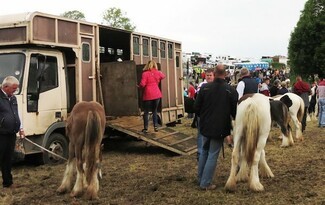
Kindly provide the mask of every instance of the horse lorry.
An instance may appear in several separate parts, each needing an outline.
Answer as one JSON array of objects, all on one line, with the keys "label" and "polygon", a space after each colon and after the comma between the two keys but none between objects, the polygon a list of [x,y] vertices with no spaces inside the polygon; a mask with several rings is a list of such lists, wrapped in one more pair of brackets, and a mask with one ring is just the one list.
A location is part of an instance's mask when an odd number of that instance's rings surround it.
[{"label": "horse lorry", "polygon": [[[169,141],[165,143],[161,141],[178,133],[165,127],[161,132],[145,135],[138,131],[142,129],[141,90],[136,86],[140,81],[143,67],[150,60],[156,60],[159,68],[167,76],[160,84],[163,95],[159,109],[160,117],[162,124],[174,123],[184,116],[183,85],[180,42],[141,33],[128,31],[94,23],[76,20],[39,12],[34,12],[3,16],[0,17],[0,83],[7,76],[14,76],[21,82],[16,94],[20,116],[27,140],[17,140],[16,150],[24,157],[33,154],[38,154],[43,163],[57,163],[61,159],[41,148],[44,148],[66,158],[68,154],[68,138],[65,134],[65,122],[74,105],[81,101],[97,101],[104,106],[107,118],[107,130],[115,130],[163,147],[181,154],[194,153],[195,146],[185,145],[182,152],[172,146],[191,139],[187,137],[176,137],[173,142]],[[195,144],[192,138],[191,145]]]}]

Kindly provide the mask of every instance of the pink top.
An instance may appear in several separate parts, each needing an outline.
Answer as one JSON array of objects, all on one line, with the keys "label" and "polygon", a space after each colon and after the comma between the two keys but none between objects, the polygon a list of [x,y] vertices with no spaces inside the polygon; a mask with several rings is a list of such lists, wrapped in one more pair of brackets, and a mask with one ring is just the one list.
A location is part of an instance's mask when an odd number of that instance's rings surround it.
[{"label": "pink top", "polygon": [[161,80],[165,78],[165,76],[162,72],[155,69],[150,69],[152,70],[147,70],[142,73],[142,76],[141,81],[139,85],[140,87],[144,88],[143,93],[143,100],[152,100],[157,99],[162,97],[162,94],[159,88],[159,84]]},{"label": "pink top", "polygon": [[321,80],[323,81],[320,81],[317,89],[318,96],[320,99],[324,99],[325,97],[325,80]]}]

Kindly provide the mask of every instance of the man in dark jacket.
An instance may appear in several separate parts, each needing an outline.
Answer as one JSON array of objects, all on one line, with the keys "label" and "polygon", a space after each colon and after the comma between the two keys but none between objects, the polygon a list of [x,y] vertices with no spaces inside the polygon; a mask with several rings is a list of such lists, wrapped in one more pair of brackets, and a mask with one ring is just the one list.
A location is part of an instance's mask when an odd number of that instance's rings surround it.
[{"label": "man in dark jacket", "polygon": [[231,117],[235,118],[238,98],[238,94],[234,88],[227,84],[225,80],[226,71],[222,65],[217,65],[215,72],[215,79],[212,83],[208,83],[203,87],[201,89],[197,97],[195,104],[195,108],[200,118],[200,130],[203,137],[203,149],[199,158],[198,175],[199,184],[202,189],[209,190],[217,188],[212,183],[212,181],[217,163],[218,156],[223,144],[224,138],[229,135],[232,128],[231,123]]},{"label": "man in dark jacket", "polygon": [[2,175],[3,183],[3,187],[8,188],[13,188],[17,186],[13,184],[13,178],[11,172],[12,164],[12,160],[14,152],[14,149],[16,141],[16,133],[20,132],[19,133],[22,139],[24,136],[24,132],[21,127],[21,123],[19,118],[17,100],[14,94],[19,86],[19,82],[14,76],[9,76],[4,79],[1,87],[0,96],[0,163]]}]

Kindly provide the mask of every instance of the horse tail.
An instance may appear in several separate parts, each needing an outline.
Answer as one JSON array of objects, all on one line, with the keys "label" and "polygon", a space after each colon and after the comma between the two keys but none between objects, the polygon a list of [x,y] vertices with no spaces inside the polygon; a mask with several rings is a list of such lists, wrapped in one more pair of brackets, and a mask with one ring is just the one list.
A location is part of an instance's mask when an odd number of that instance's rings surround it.
[{"label": "horse tail", "polygon": [[304,114],[304,109],[305,109],[303,100],[300,98],[300,107],[297,113],[297,117],[300,123],[301,121],[302,123],[302,119]]},{"label": "horse tail", "polygon": [[92,176],[92,175],[96,169],[96,164],[97,162],[96,157],[99,156],[100,149],[97,149],[97,145],[100,144],[102,138],[101,135],[102,132],[101,123],[100,117],[98,113],[93,111],[88,111],[87,120],[85,131],[85,141],[86,155],[84,156],[88,157],[85,159],[87,168],[86,169],[86,179],[89,184]]},{"label": "horse tail", "polygon": [[252,98],[248,98],[246,101],[247,105],[245,112],[245,114],[243,120],[244,124],[245,124],[243,128],[243,139],[242,137],[243,143],[243,147],[242,145],[243,151],[244,157],[245,157],[249,166],[251,166],[254,159],[254,157],[257,146],[259,134],[259,125],[258,114],[259,116],[258,110],[258,106]]}]

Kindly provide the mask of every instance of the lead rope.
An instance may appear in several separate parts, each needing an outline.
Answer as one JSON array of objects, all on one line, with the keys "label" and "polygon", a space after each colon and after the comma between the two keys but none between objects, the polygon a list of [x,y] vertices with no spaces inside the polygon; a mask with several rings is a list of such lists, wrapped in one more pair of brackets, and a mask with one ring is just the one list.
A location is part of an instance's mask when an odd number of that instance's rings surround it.
[{"label": "lead rope", "polygon": [[30,143],[49,153],[57,157],[66,161],[67,161],[67,159],[49,150],[35,143],[29,139],[25,137],[26,138],[22,138],[24,139]]}]

